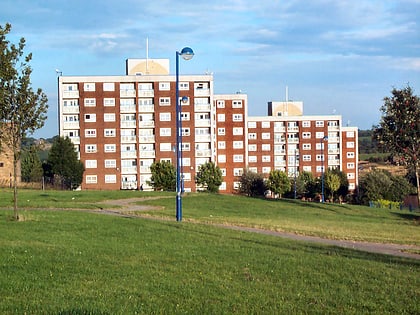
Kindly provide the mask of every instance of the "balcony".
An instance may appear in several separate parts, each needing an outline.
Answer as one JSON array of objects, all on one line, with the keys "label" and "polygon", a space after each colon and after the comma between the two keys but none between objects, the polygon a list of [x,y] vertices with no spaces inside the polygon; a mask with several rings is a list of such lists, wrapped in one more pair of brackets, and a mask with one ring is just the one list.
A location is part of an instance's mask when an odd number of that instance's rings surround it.
[{"label": "balcony", "polygon": [[195,156],[198,157],[211,157],[211,150],[209,149],[205,149],[207,150],[196,150],[195,152]]},{"label": "balcony", "polygon": [[137,158],[137,152],[135,151],[122,151],[121,154],[121,158]]},{"label": "balcony", "polygon": [[328,131],[339,131],[340,129],[340,127],[338,126],[328,126]]},{"label": "balcony", "polygon": [[328,137],[328,142],[331,143],[338,143],[340,140],[340,138],[338,137]]},{"label": "balcony", "polygon": [[211,135],[209,134],[205,134],[207,135],[196,135],[195,138],[195,142],[210,142],[211,140]]},{"label": "balcony", "polygon": [[80,137],[69,137],[73,144],[80,144]]},{"label": "balcony", "polygon": [[144,174],[145,173],[151,173],[150,166],[141,166],[140,169],[140,173]]},{"label": "balcony", "polygon": [[126,190],[137,189],[137,181],[125,181],[127,182],[122,182],[121,185],[121,189]]},{"label": "balcony", "polygon": [[136,105],[132,104],[134,105],[121,105],[120,108],[120,112],[123,113],[136,113]]},{"label": "balcony", "polygon": [[284,138],[279,138],[275,137],[274,139],[274,143],[277,144],[284,144],[286,143],[286,139]]},{"label": "balcony", "polygon": [[275,161],[274,164],[275,167],[286,167],[286,161]]},{"label": "balcony", "polygon": [[154,105],[139,105],[138,110],[139,108],[139,112],[154,112]]},{"label": "balcony", "polygon": [[79,98],[79,92],[78,90],[74,91],[73,91],[65,90],[67,91],[63,91],[63,98]]},{"label": "balcony", "polygon": [[277,132],[281,133],[286,131],[286,128],[283,126],[279,126],[281,127],[274,127],[274,131],[275,133]]},{"label": "balcony", "polygon": [[155,121],[151,120],[147,121],[139,121],[139,128],[148,128],[152,127],[152,129],[155,125]]},{"label": "balcony", "polygon": [[154,97],[154,91],[153,89],[151,90],[138,90],[138,97]]},{"label": "balcony", "polygon": [[210,96],[210,89],[208,88],[195,88],[194,91],[194,96]]},{"label": "balcony", "polygon": [[274,150],[274,155],[285,155],[286,154],[286,150]]},{"label": "balcony", "polygon": [[155,158],[155,151],[149,150],[144,151],[144,150],[139,152],[140,158]]},{"label": "balcony", "polygon": [[79,121],[68,121],[63,123],[63,129],[78,129],[80,128]]},{"label": "balcony", "polygon": [[299,138],[288,138],[288,143],[299,143]]},{"label": "balcony", "polygon": [[297,126],[288,126],[287,129],[288,132],[299,132],[299,127]]},{"label": "balcony", "polygon": [[135,166],[131,166],[129,167],[122,167],[121,170],[121,174],[137,174],[137,167]]},{"label": "balcony", "polygon": [[341,150],[337,149],[328,149],[328,154],[339,154],[340,152],[339,151]]},{"label": "balcony", "polygon": [[136,120],[128,120],[126,121],[121,121],[120,123],[120,127],[123,128],[136,128]]},{"label": "balcony", "polygon": [[79,112],[79,106],[63,106],[62,109],[62,114],[78,114]]},{"label": "balcony", "polygon": [[338,159],[329,159],[328,162],[328,166],[336,166],[340,165],[340,160]]},{"label": "balcony", "polygon": [[139,138],[139,142],[142,143],[154,143],[155,141],[155,136],[153,135],[140,135]]},{"label": "balcony", "polygon": [[136,143],[136,136],[121,136],[121,143]]},{"label": "balcony", "polygon": [[207,112],[211,111],[211,105],[209,104],[195,104],[194,107],[195,112]]},{"label": "balcony", "polygon": [[211,120],[209,119],[200,119],[195,121],[195,126],[198,127],[210,127],[211,125]]},{"label": "balcony", "polygon": [[136,97],[136,90],[120,90],[120,97]]}]

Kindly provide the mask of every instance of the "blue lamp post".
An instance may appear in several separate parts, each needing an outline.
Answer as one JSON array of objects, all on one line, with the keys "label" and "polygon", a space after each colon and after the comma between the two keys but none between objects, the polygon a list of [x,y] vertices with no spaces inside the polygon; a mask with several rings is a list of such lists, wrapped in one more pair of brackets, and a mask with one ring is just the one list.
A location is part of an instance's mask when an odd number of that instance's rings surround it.
[{"label": "blue lamp post", "polygon": [[181,197],[182,191],[182,132],[181,109],[181,103],[179,99],[179,55],[185,60],[189,60],[193,58],[194,54],[193,50],[189,47],[185,47],[180,52],[176,51],[176,154],[177,158],[176,177],[176,221],[182,221],[182,201]]},{"label": "blue lamp post", "polygon": [[324,153],[323,149],[324,143],[322,142],[327,141],[328,141],[328,136],[324,136],[321,140],[320,142],[321,148],[321,160],[322,164],[321,169],[321,181],[322,187],[321,198],[321,202],[323,203],[325,202],[324,193]]}]

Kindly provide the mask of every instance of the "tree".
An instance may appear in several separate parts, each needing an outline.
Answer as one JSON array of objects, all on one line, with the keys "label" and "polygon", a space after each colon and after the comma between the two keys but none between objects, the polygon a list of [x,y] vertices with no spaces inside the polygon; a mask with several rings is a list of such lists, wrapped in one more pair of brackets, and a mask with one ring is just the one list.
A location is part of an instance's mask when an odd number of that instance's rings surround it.
[{"label": "tree", "polygon": [[362,203],[367,204],[371,201],[376,201],[380,199],[386,199],[386,194],[388,189],[392,183],[389,172],[383,170],[375,169],[370,172],[360,179],[360,188],[361,198]]},{"label": "tree", "polygon": [[267,183],[267,188],[273,193],[281,198],[282,194],[286,193],[286,192],[290,191],[291,187],[291,184],[289,179],[286,173],[282,171],[278,170],[272,170],[269,175],[269,177]]},{"label": "tree", "polygon": [[379,147],[384,151],[392,153],[399,161],[405,165],[408,170],[414,170],[416,180],[417,194],[418,201],[420,205],[420,188],[419,179],[420,165],[419,161],[420,153],[420,97],[413,95],[412,87],[408,86],[400,90],[394,88],[391,92],[393,96],[384,98],[384,105],[381,107],[382,115],[379,125],[374,127],[374,139],[378,141]]},{"label": "tree", "polygon": [[147,184],[151,185],[155,190],[176,191],[176,171],[174,166],[170,162],[166,161],[159,162],[154,162],[150,167],[152,175],[149,183]]},{"label": "tree", "polygon": [[39,157],[38,152],[37,146],[31,144],[30,149],[23,152],[21,160],[21,172],[22,180],[26,182],[39,182],[42,178],[43,174],[43,170],[41,161]]},{"label": "tree", "polygon": [[62,186],[68,189],[73,189],[78,187],[82,183],[83,177],[84,167],[83,163],[79,161],[78,156],[73,143],[68,137],[57,137],[54,141],[48,156],[47,164],[50,166],[45,169],[50,169],[52,174],[51,174],[54,178],[59,177],[61,181]]},{"label": "tree", "polygon": [[31,86],[31,79],[32,69],[29,64],[32,58],[32,54],[24,55],[25,41],[22,37],[17,45],[10,42],[6,37],[11,32],[11,24],[6,23],[5,27],[0,26],[0,128],[1,132],[0,139],[0,147],[3,145],[13,151],[13,171],[14,203],[14,219],[19,220],[17,202],[18,195],[17,188],[18,165],[21,157],[21,141],[29,134],[42,127],[47,117],[48,102],[47,97],[39,87],[35,92]]},{"label": "tree", "polygon": [[202,187],[206,187],[207,191],[212,192],[210,193],[215,193],[219,191],[219,187],[222,183],[222,172],[220,168],[213,162],[207,162],[199,167],[198,172],[196,176],[196,183]]},{"label": "tree", "polygon": [[311,198],[315,196],[316,190],[316,181],[313,175],[310,172],[302,171],[297,178],[297,193],[306,197],[307,197]]},{"label": "tree", "polygon": [[262,174],[258,174],[254,172],[247,170],[245,170],[240,179],[239,193],[252,197],[260,196],[264,196],[264,194],[267,189],[264,178]]},{"label": "tree", "polygon": [[330,171],[326,171],[324,177],[325,175],[325,182],[326,188],[330,191],[331,195],[331,201],[334,202],[334,193],[339,189],[341,184],[341,180],[338,174],[334,174],[336,173]]}]

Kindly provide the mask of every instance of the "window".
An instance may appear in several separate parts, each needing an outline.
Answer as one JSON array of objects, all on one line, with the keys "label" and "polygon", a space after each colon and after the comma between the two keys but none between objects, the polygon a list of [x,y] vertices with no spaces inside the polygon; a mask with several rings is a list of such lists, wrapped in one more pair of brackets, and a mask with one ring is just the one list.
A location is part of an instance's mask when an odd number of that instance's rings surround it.
[{"label": "window", "polygon": [[303,121],[302,123],[302,127],[307,128],[309,128],[311,126],[311,122],[309,121]]},{"label": "window", "polygon": [[233,135],[243,135],[243,128],[241,127],[235,127],[237,128],[233,128]]},{"label": "window", "polygon": [[243,155],[241,154],[239,155],[233,155],[233,158],[234,162],[243,162]]},{"label": "window", "polygon": [[312,167],[310,166],[303,166],[303,171],[311,173],[312,171]]},{"label": "window", "polygon": [[87,169],[90,168],[97,168],[97,160],[85,160],[85,166]]},{"label": "window", "polygon": [[179,90],[189,90],[189,82],[179,82]]},{"label": "window", "polygon": [[255,133],[249,133],[248,135],[248,139],[255,140],[257,139],[257,134]]},{"label": "window", "polygon": [[115,122],[116,118],[115,113],[105,113],[104,116],[104,122]]},{"label": "window", "polygon": [[103,83],[103,90],[106,91],[114,91],[115,89],[115,84],[112,82],[105,82],[107,83]]},{"label": "window", "polygon": [[97,152],[97,145],[95,144],[89,144],[85,145],[85,152],[88,153],[93,153]]},{"label": "window", "polygon": [[303,132],[302,134],[302,138],[305,139],[310,139],[311,137],[311,133],[309,132]]},{"label": "window", "polygon": [[242,176],[243,172],[243,168],[234,168],[234,176]]},{"label": "window", "polygon": [[242,100],[233,100],[232,103],[232,108],[242,108]]},{"label": "window", "polygon": [[256,128],[256,122],[255,121],[252,121],[248,122],[248,128]]},{"label": "window", "polygon": [[329,126],[327,127],[337,127],[338,125],[338,121],[328,121],[327,125]]},{"label": "window", "polygon": [[171,103],[170,98],[171,97],[160,97],[159,100],[159,105],[162,106],[170,106]]},{"label": "window", "polygon": [[321,139],[324,138],[324,132],[316,132],[316,137],[317,139]]},{"label": "window", "polygon": [[109,153],[116,152],[116,144],[105,144],[104,147],[104,151],[105,153]]},{"label": "window", "polygon": [[226,176],[226,168],[222,168],[220,169],[222,173],[222,176]]},{"label": "window", "polygon": [[219,122],[224,122],[225,120],[225,114],[219,114],[218,113],[217,118]]},{"label": "window", "polygon": [[324,127],[324,121],[316,121],[316,127]]},{"label": "window", "polygon": [[148,91],[153,90],[153,84],[151,83],[139,83],[138,85],[138,89],[142,91]]},{"label": "window", "polygon": [[226,155],[218,155],[218,162],[221,163],[225,163],[226,161]]},{"label": "window", "polygon": [[182,165],[185,166],[190,166],[191,164],[191,159],[189,158],[182,158]]},{"label": "window", "polygon": [[262,133],[261,135],[262,139],[268,140],[269,138],[270,140],[270,133]]},{"label": "window", "polygon": [[87,175],[86,178],[86,184],[96,184],[97,182],[97,175]]},{"label": "window", "polygon": [[349,138],[354,138],[355,134],[353,131],[348,131],[347,133],[346,131],[346,136]]},{"label": "window", "polygon": [[130,90],[134,90],[134,83],[121,83],[120,86],[120,90],[126,91]]},{"label": "window", "polygon": [[302,158],[304,162],[308,162],[311,161],[311,155],[303,155]]},{"label": "window", "polygon": [[218,135],[225,135],[225,128],[218,128]]},{"label": "window", "polygon": [[353,152],[347,152],[347,158],[354,158],[355,157],[355,153]]},{"label": "window", "polygon": [[105,183],[116,183],[116,175],[114,174],[106,174],[105,177]]},{"label": "window", "polygon": [[270,122],[268,121],[263,121],[262,124],[262,128],[270,128]]},{"label": "window", "polygon": [[85,122],[96,122],[96,114],[85,114],[84,118]]},{"label": "window", "polygon": [[349,190],[354,190],[356,187],[355,183],[349,183],[349,187],[348,185]]},{"label": "window", "polygon": [[182,151],[190,151],[190,143],[187,143],[183,142],[181,148]]},{"label": "window", "polygon": [[116,160],[114,159],[106,159],[105,162],[105,168],[116,168]]},{"label": "window", "polygon": [[262,173],[265,174],[269,174],[271,171],[271,167],[263,167],[262,169]]},{"label": "window", "polygon": [[171,128],[160,128],[160,136],[164,137],[167,136],[171,136]]},{"label": "window", "polygon": [[104,98],[104,106],[115,106],[115,98]]},{"label": "window", "polygon": [[232,116],[232,120],[235,122],[239,122],[243,121],[243,115],[241,114],[233,114]]},{"label": "window", "polygon": [[355,163],[354,163],[350,162],[352,163],[347,163],[347,168],[350,169],[354,169],[355,167]]},{"label": "window", "polygon": [[225,108],[225,101],[223,100],[217,100],[217,108]]},{"label": "window", "polygon": [[107,137],[115,137],[116,135],[116,129],[104,129],[104,136]]},{"label": "window", "polygon": [[170,90],[170,83],[168,82],[159,82],[159,90],[164,91]]},{"label": "window", "polygon": [[257,151],[257,145],[255,144],[249,144],[248,147],[248,151],[253,152]]},{"label": "window", "polygon": [[164,113],[160,113],[159,115],[160,119],[160,121],[171,121],[171,113],[165,112]]},{"label": "window", "polygon": [[181,131],[181,135],[184,136],[190,136],[190,128],[182,128]]},{"label": "window", "polygon": [[271,145],[269,144],[262,144],[262,151],[270,151],[271,149]]},{"label": "window", "polygon": [[262,158],[262,162],[271,162],[271,156],[269,155],[263,155]]},{"label": "window", "polygon": [[233,141],[233,148],[236,149],[243,149],[243,141]]},{"label": "window", "polygon": [[95,91],[95,83],[84,83],[84,91]]},{"label": "window", "polygon": [[218,149],[225,149],[226,147],[226,142],[224,141],[218,141]]},{"label": "window", "polygon": [[182,122],[183,121],[189,121],[190,119],[190,113],[188,112],[181,112],[180,114]]},{"label": "window", "polygon": [[354,148],[355,147],[355,143],[353,142],[347,142],[346,144],[346,148]]},{"label": "window", "polygon": [[355,179],[355,173],[347,173],[347,179]]},{"label": "window", "polygon": [[257,160],[257,156],[249,156],[248,159],[249,163],[255,163],[259,160]]},{"label": "window", "polygon": [[84,106],[89,107],[95,107],[96,105],[96,99],[94,98],[85,98],[84,101]]},{"label": "window", "polygon": [[160,143],[160,151],[164,152],[165,151],[172,151],[172,147],[171,143]]},{"label": "window", "polygon": [[96,137],[96,129],[85,129],[85,137]]}]

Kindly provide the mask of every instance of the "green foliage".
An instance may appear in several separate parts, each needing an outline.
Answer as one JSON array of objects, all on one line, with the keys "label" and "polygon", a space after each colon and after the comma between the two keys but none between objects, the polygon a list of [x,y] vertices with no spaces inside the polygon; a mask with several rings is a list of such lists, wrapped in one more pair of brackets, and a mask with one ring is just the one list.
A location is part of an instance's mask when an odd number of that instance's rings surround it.
[{"label": "green foliage", "polygon": [[325,182],[326,188],[330,191],[331,195],[331,200],[334,201],[334,194],[340,187],[341,183],[341,179],[339,175],[334,173],[335,172],[327,171],[326,171],[324,175],[325,177]]},{"label": "green foliage", "polygon": [[199,167],[196,177],[196,183],[202,187],[205,187],[207,191],[213,193],[217,193],[221,184],[222,184],[223,176],[222,172],[218,166],[213,162],[207,162]]},{"label": "green foliage", "polygon": [[305,172],[301,172],[297,178],[297,194],[301,196],[303,196],[307,198],[313,198],[317,192],[316,189],[317,186],[316,181],[312,173],[304,171]]},{"label": "green foliage", "polygon": [[170,162],[166,161],[159,161],[153,163],[150,167],[152,175],[150,182],[147,183],[152,186],[154,190],[175,191],[176,189],[176,170],[174,166]]},{"label": "green foliage", "polygon": [[21,160],[21,171],[22,181],[27,182],[39,182],[42,178],[43,174],[43,170],[41,161],[38,154],[38,146],[32,145],[28,150],[23,152]]},{"label": "green foliage", "polygon": [[265,192],[267,189],[264,178],[262,174],[258,174],[254,172],[247,170],[245,170],[240,179],[240,183],[239,192],[242,194],[253,197],[262,196],[264,196]]},{"label": "green foliage", "polygon": [[400,90],[394,88],[391,92],[393,96],[384,98],[384,105],[381,107],[382,115],[379,125],[375,127],[374,133],[374,137],[378,142],[379,146],[384,150],[393,154],[402,164],[406,166],[408,170],[412,169],[415,173],[418,198],[420,204],[420,189],[419,185],[420,167],[419,157],[420,153],[420,98],[414,94],[411,87],[408,86]]},{"label": "green foliage", "polygon": [[21,157],[21,142],[27,135],[42,127],[47,117],[48,102],[46,94],[39,87],[35,92],[32,88],[31,79],[32,69],[29,63],[32,58],[32,54],[24,55],[25,39],[21,38],[17,46],[6,39],[11,30],[11,25],[7,22],[4,27],[0,26],[0,134],[0,147],[5,146],[9,148],[13,151],[13,171],[14,201],[15,219],[18,219],[17,200],[17,177],[18,163]]},{"label": "green foliage", "polygon": [[49,176],[56,179],[57,177],[61,179],[61,185],[66,188],[71,189],[77,188],[82,183],[84,170],[84,166],[82,162],[78,160],[78,156],[73,143],[68,137],[56,137],[49,153],[47,164],[46,168],[50,170]]},{"label": "green foliage", "polygon": [[407,181],[407,179],[401,176],[394,176],[386,170],[375,169],[368,173],[360,179],[360,185],[361,203],[367,205],[371,201],[382,200],[380,199],[388,200],[396,202],[401,202],[405,196],[413,192],[414,187]]},{"label": "green foliage", "polygon": [[277,195],[281,198],[282,195],[287,192],[291,190],[291,184],[289,179],[286,173],[282,171],[278,170],[272,170],[269,175],[267,182],[267,188],[275,195]]}]

